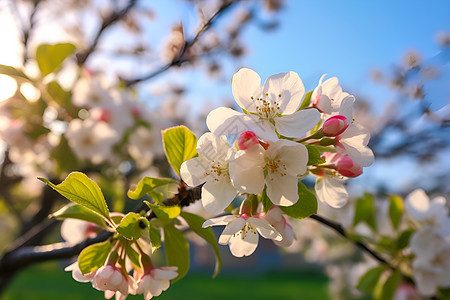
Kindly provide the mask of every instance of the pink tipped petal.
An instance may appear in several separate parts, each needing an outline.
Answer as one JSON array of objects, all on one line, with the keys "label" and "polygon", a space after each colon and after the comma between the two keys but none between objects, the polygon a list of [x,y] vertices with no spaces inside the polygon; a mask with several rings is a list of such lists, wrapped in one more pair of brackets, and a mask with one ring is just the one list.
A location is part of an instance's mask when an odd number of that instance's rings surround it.
[{"label": "pink tipped petal", "polygon": [[301,110],[293,113],[292,114],[274,118],[276,128],[279,134],[288,137],[296,138],[300,138],[304,136],[310,130],[320,121],[320,114],[318,110],[314,109],[309,109],[305,110]]},{"label": "pink tipped petal", "polygon": [[305,94],[305,89],[303,83],[297,73],[293,72],[287,72],[274,75],[268,77],[264,85],[263,92],[265,96],[267,92],[269,99],[278,103],[280,108],[279,113],[288,115],[292,114],[297,111],[301,104]]}]

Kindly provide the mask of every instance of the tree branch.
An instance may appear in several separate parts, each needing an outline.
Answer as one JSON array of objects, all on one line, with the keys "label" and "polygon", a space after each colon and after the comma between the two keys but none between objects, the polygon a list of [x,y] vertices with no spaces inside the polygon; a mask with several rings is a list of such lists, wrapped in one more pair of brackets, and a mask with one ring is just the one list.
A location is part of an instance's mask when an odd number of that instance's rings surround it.
[{"label": "tree branch", "polygon": [[88,49],[82,52],[77,53],[76,58],[77,56],[77,62],[79,66],[82,66],[87,60],[90,55],[96,50],[99,40],[103,33],[105,29],[112,25],[118,21],[122,18],[129,12],[132,7],[136,5],[137,0],[130,0],[126,6],[121,10],[117,12],[114,12],[109,16],[104,19],[92,43]]},{"label": "tree branch", "polygon": [[217,18],[221,14],[235,2],[231,0],[226,0],[228,1],[223,1],[222,5],[218,9],[202,27],[198,31],[192,40],[185,42],[184,46],[173,61],[163,66],[159,69],[141,77],[133,79],[122,79],[126,87],[130,87],[143,81],[151,79],[163,73],[169,69],[174,66],[179,66],[186,61],[184,57],[188,50],[196,43],[199,38],[214,22]]}]

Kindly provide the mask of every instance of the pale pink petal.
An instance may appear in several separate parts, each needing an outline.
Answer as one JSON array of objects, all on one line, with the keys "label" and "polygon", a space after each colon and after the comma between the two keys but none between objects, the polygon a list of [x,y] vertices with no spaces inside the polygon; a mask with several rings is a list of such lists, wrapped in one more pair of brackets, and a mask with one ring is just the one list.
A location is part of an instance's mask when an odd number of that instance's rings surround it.
[{"label": "pale pink petal", "polygon": [[234,235],[242,229],[244,228],[245,224],[245,220],[239,217],[238,217],[233,220],[227,225],[219,238],[219,239],[218,243],[224,245],[228,244],[232,236]]},{"label": "pale pink petal", "polygon": [[230,237],[229,244],[230,250],[232,254],[236,257],[250,256],[254,252],[258,245],[259,235],[251,230],[249,230],[245,232],[240,232],[235,235]]},{"label": "pale pink petal", "polygon": [[238,193],[229,180],[220,178],[219,181],[208,181],[202,188],[202,202],[205,209],[209,212],[214,214],[218,214],[222,212],[233,200]]},{"label": "pale pink petal", "polygon": [[226,215],[224,216],[219,217],[215,218],[212,218],[205,221],[202,226],[204,228],[211,226],[217,226],[226,225],[228,224],[235,219],[239,217],[238,216],[232,215]]},{"label": "pale pink petal", "polygon": [[409,214],[419,221],[423,221],[424,215],[425,212],[429,209],[430,205],[430,199],[422,189],[417,189],[412,192],[406,197],[406,207]]},{"label": "pale pink petal", "polygon": [[279,164],[282,169],[282,171],[293,176],[301,175],[305,173],[308,159],[308,152],[306,148],[303,144],[298,143],[288,140],[282,139],[270,145],[266,152],[266,156],[273,160],[277,159],[281,160]]},{"label": "pale pink petal", "polygon": [[317,124],[320,120],[321,115],[317,109],[311,108],[313,109],[308,109],[297,111],[289,115],[284,115],[280,117],[276,117],[274,118],[276,130],[282,135],[287,137],[298,138],[302,137]]},{"label": "pale pink petal", "polygon": [[349,197],[344,185],[344,182],[340,179],[327,176],[323,176],[325,177],[319,178],[316,182],[315,189],[317,197],[321,202],[324,202],[335,208],[339,208],[344,206],[348,202]]},{"label": "pale pink petal", "polygon": [[153,274],[156,279],[163,280],[170,280],[176,278],[178,275],[176,271],[170,270],[165,270],[161,268],[156,268],[153,270]]},{"label": "pale pink petal", "polygon": [[230,160],[229,166],[230,176],[234,186],[238,191],[248,193],[258,194],[264,189],[264,165],[265,167],[263,148],[259,145],[247,150],[238,152],[234,159]]},{"label": "pale pink petal", "polygon": [[293,72],[287,72],[274,75],[268,77],[264,85],[263,91],[264,95],[268,94],[268,99],[271,102],[276,101],[280,107],[279,112],[287,115],[292,114],[297,111],[301,104],[305,94],[305,89],[303,83],[297,73]]},{"label": "pale pink petal", "polygon": [[350,96],[346,96],[342,101],[339,110],[339,115],[342,115],[346,117],[350,124],[353,118],[353,106],[355,101],[355,97],[351,95],[348,95]]},{"label": "pale pink petal", "polygon": [[[374,155],[371,149],[366,146],[369,142],[370,136],[369,132],[361,126],[356,124],[351,124],[341,135],[341,142],[345,148],[344,152],[348,154],[351,159],[363,167],[367,167],[371,165],[374,161]],[[342,152],[339,148],[338,146],[338,151]]]},{"label": "pale pink petal", "polygon": [[282,238],[281,234],[274,228],[264,220],[252,217],[248,219],[248,222],[254,225],[254,228],[259,232],[261,236],[267,239],[271,239],[273,240],[280,241]]},{"label": "pale pink petal", "polygon": [[278,173],[270,174],[270,171],[266,179],[267,191],[267,195],[273,204],[281,206],[290,206],[294,204],[298,201],[298,178],[289,174],[282,176]]},{"label": "pale pink petal", "polygon": [[256,112],[255,99],[261,97],[262,93],[261,79],[259,75],[254,71],[246,68],[242,68],[233,76],[232,81],[232,90],[233,96],[235,100],[239,106],[247,111],[255,113]]},{"label": "pale pink petal", "polygon": [[180,175],[184,182],[189,186],[197,186],[205,182],[208,177],[207,173],[210,166],[210,163],[208,159],[201,157],[196,157],[186,161],[182,163],[180,170]]},{"label": "pale pink petal", "polygon": [[417,255],[424,259],[432,259],[443,246],[445,242],[441,236],[432,230],[422,228],[422,229],[415,232],[411,238],[410,243],[411,250]]}]

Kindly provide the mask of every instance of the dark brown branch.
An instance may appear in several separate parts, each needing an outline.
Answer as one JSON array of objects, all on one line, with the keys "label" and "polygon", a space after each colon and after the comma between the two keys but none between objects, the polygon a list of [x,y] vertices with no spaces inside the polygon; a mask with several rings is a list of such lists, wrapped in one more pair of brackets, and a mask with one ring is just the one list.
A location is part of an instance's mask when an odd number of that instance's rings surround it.
[{"label": "dark brown branch", "polygon": [[393,266],[376,252],[363,243],[359,241],[350,240],[345,230],[342,225],[336,222],[323,217],[316,214],[314,214],[309,217],[331,228],[337,232],[339,234],[345,238],[351,241],[359,248],[368,254],[381,263],[387,265],[390,269],[394,270],[396,268]]},{"label": "dark brown branch", "polygon": [[137,0],[130,0],[126,6],[121,10],[117,12],[113,12],[112,14],[104,19],[92,43],[88,49],[84,51],[77,54],[77,62],[79,66],[84,65],[88,58],[96,49],[99,41],[105,29],[106,29],[124,17],[137,2]]},{"label": "dark brown branch", "polygon": [[233,1],[229,0],[227,1],[223,1],[222,5],[218,9],[209,19],[198,31],[192,40],[185,42],[184,46],[173,61],[163,66],[159,69],[141,77],[133,79],[122,79],[126,87],[130,87],[143,81],[146,81],[155,77],[163,73],[172,67],[179,66],[186,61],[185,55],[192,46],[196,43],[199,38],[214,22],[217,18],[221,14],[235,2]]}]

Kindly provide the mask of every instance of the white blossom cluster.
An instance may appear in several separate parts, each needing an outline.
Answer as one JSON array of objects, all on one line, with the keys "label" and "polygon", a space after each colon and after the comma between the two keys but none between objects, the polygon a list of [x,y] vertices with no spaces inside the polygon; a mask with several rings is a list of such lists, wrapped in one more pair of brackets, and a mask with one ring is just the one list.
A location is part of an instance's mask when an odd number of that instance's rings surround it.
[{"label": "white blossom cluster", "polygon": [[[305,87],[296,72],[282,73],[270,76],[261,87],[261,79],[257,73],[249,69],[243,68],[232,77],[232,92],[235,100],[242,109],[243,113],[224,107],[220,107],[210,112],[207,118],[207,125],[210,132],[206,133],[198,139],[197,150],[199,156],[184,162],[181,167],[181,177],[190,186],[202,185],[202,202],[206,210],[215,214],[222,213],[238,195],[244,195],[247,199],[243,201],[238,215],[225,216],[207,220],[202,226],[227,225],[219,240],[219,244],[228,244],[233,255],[238,257],[252,254],[258,245],[258,233],[265,238],[271,239],[284,246],[289,246],[294,238],[294,233],[278,206],[291,206],[300,201],[298,193],[298,181],[309,174],[317,176],[315,188],[318,199],[334,207],[341,207],[349,200],[344,185],[346,178],[359,176],[362,172],[362,168],[373,164],[374,155],[367,145],[370,137],[368,132],[353,121],[353,104],[356,98],[342,91],[336,78],[331,78],[323,82],[323,75],[314,91],[308,95],[310,101],[305,104]],[[260,195],[264,192],[274,205],[266,214],[250,200],[252,195]],[[307,146],[316,147],[324,160],[308,164],[309,156]]]},{"label": "white blossom cluster", "polygon": [[406,207],[414,224],[413,225],[417,228],[410,240],[410,247],[415,257],[412,262],[413,275],[419,292],[425,296],[434,296],[439,287],[450,287],[450,221],[449,212],[446,199],[443,197],[437,197],[431,200],[429,198],[423,190],[419,189],[410,193],[406,199]]}]

